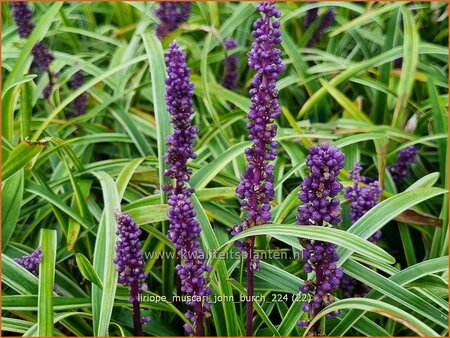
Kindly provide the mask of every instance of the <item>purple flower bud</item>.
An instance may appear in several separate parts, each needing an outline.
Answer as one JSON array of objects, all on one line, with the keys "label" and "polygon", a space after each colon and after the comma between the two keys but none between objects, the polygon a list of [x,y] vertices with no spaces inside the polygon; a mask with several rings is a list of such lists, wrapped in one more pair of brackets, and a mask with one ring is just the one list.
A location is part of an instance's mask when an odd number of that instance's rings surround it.
[{"label": "purple flower bud", "polygon": [[[281,42],[281,34],[279,28],[279,21],[275,20],[282,15],[273,2],[261,2],[257,8],[263,15],[254,22],[252,35],[255,39],[251,50],[248,54],[248,65],[256,71],[252,81],[252,87],[250,91],[251,101],[248,117],[249,121],[247,125],[249,133],[249,139],[254,142],[245,152],[248,164],[246,170],[241,177],[241,182],[235,190],[239,196],[241,208],[247,215],[240,225],[233,228],[234,235],[249,227],[267,223],[271,221],[270,202],[274,199],[273,174],[273,166],[269,162],[275,160],[277,144],[274,140],[277,130],[274,120],[280,115],[281,111],[277,98],[276,79],[285,70],[281,60],[281,52],[277,47]],[[246,243],[240,243],[240,247],[243,251],[248,249]],[[254,262],[253,266],[259,266]]]},{"label": "purple flower bud", "polygon": [[[236,53],[227,56],[223,62],[224,67],[224,71],[222,79],[222,85],[226,88],[232,89],[236,88],[239,80],[238,67],[238,58]],[[238,46],[235,40],[230,38],[230,39],[225,40],[225,46],[227,51],[237,47]]]},{"label": "purple flower bud", "polygon": [[398,182],[403,178],[409,175],[410,171],[410,164],[417,162],[417,158],[418,150],[414,145],[409,147],[404,149],[399,152],[397,159],[394,165],[388,168],[394,180]]},{"label": "purple flower bud", "polygon": [[31,23],[32,13],[28,7],[28,3],[25,1],[21,2],[11,2],[11,8],[13,13],[13,17],[18,27],[18,33],[21,38],[25,38],[29,36],[33,30],[35,26]]},{"label": "purple flower bud", "polygon": [[155,15],[159,18],[160,22],[156,28],[156,33],[159,39],[163,38],[169,33],[177,29],[180,25],[188,20],[191,14],[192,4],[189,2],[173,2],[165,1],[161,2],[159,8],[155,10]]},{"label": "purple flower bud", "polygon": [[[337,180],[338,173],[344,166],[344,155],[338,148],[329,146],[326,142],[318,146],[314,146],[310,148],[306,161],[309,169],[309,174],[303,182],[300,188],[299,198],[304,204],[298,208],[297,224],[304,226],[313,225],[323,226],[325,222],[335,225],[341,221],[339,201],[336,197],[343,187]],[[322,309],[330,303],[329,293],[335,291],[339,285],[339,281],[342,276],[342,270],[334,264],[339,260],[335,244],[315,240],[301,239],[304,250],[301,256],[307,260],[303,268],[306,273],[314,271],[316,275],[316,281],[307,280],[300,288],[301,293],[311,293],[311,300],[303,304],[302,311],[312,313],[312,318]],[[303,320],[299,325],[304,325]]]},{"label": "purple flower bud", "polygon": [[14,261],[18,264],[23,267],[37,277],[39,273],[39,265],[43,256],[42,250],[39,246],[38,248],[34,250],[31,254],[24,256],[20,258],[15,258]]}]

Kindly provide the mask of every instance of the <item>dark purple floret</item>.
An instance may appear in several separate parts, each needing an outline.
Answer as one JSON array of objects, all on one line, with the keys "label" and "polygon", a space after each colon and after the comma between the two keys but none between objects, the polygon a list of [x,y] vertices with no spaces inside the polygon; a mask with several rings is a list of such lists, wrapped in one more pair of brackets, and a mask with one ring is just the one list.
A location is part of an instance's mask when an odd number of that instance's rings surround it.
[{"label": "dark purple floret", "polygon": [[129,289],[130,295],[129,302],[133,304],[135,334],[142,335],[142,323],[139,312],[139,294],[148,290],[147,284],[143,281],[147,278],[147,273],[144,272],[145,265],[139,239],[142,233],[139,227],[129,214],[116,211],[116,218],[118,226],[117,232],[118,238],[116,245],[116,258],[113,260],[117,267],[119,273],[118,282]]},{"label": "dark purple floret", "polygon": [[[338,148],[329,146],[326,142],[318,146],[314,146],[310,148],[306,161],[309,169],[309,174],[305,179],[300,187],[299,199],[304,203],[298,208],[297,219],[297,224],[304,226],[312,225],[325,226],[324,222],[335,225],[341,222],[341,212],[339,200],[335,197],[344,188],[337,180],[338,173],[344,166],[344,155]],[[304,269],[305,273],[315,272],[317,281],[308,280],[300,287],[300,291],[311,296],[310,300],[302,304],[302,311],[310,313],[312,319],[325,307],[332,302],[333,297],[330,293],[338,288],[344,271],[335,265],[339,258],[335,244],[315,240],[301,239],[301,243],[304,249],[301,256],[305,260]],[[309,325],[310,320],[298,321],[299,326],[305,327]],[[336,316],[339,312],[334,312],[327,315],[328,319]]]},{"label": "dark purple floret", "polygon": [[[224,71],[222,79],[222,85],[226,88],[232,89],[237,87],[237,84],[239,80],[238,67],[238,58],[236,52],[234,54],[227,56],[223,62],[224,66]],[[227,51],[236,48],[237,44],[235,40],[230,38],[230,39],[225,40],[225,47]]]},{"label": "dark purple floret", "polygon": [[165,56],[167,70],[166,89],[166,101],[174,132],[167,138],[168,150],[164,157],[169,169],[165,170],[164,175],[170,177],[173,181],[173,185],[166,185],[162,188],[167,192],[169,208],[168,216],[170,224],[167,235],[174,245],[178,259],[182,263],[175,266],[181,283],[181,291],[192,297],[193,301],[187,301],[188,305],[192,306],[194,311],[189,310],[186,314],[186,318],[190,320],[192,324],[185,324],[186,333],[195,333],[195,335],[203,335],[203,318],[209,314],[211,304],[208,300],[211,291],[207,285],[207,280],[203,275],[211,270],[211,266],[206,265],[204,255],[200,247],[199,238],[201,227],[196,218],[196,214],[191,199],[194,189],[187,187],[192,171],[187,165],[188,161],[196,157],[194,150],[194,140],[197,136],[198,128],[192,125],[193,109],[193,83],[189,81],[190,72],[186,64],[186,55],[175,42],[172,42]]},{"label": "dark purple floret", "polygon": [[[350,200],[350,217],[352,224],[354,223],[372,208],[377,205],[382,192],[378,181],[374,181],[370,180],[366,177],[360,175],[362,168],[360,164],[356,163],[350,172],[349,178],[353,181],[353,185],[346,188],[344,195],[345,198]],[[345,297],[364,297],[371,289],[363,283],[345,274],[341,282],[341,287]],[[380,239],[382,233],[379,229],[368,239],[370,242],[375,243]],[[361,185],[360,183],[366,183],[365,185]]]},{"label": "dark purple floret", "polygon": [[[76,97],[72,103],[72,107],[74,111],[73,117],[74,116],[79,116],[84,114],[86,110],[87,99],[88,97],[86,93],[85,92]],[[84,75],[82,71],[80,70],[75,73],[72,78],[70,83],[70,87],[73,91],[81,87],[84,83]]]},{"label": "dark purple floret", "polygon": [[180,25],[188,20],[191,14],[192,4],[189,2],[173,2],[165,1],[161,2],[159,8],[155,10],[155,15],[159,18],[160,22],[156,28],[156,32],[157,36],[161,39],[165,37],[169,33],[177,29]]},{"label": "dark purple floret", "polygon": [[[313,22],[317,19],[318,15],[319,8],[316,7],[316,8],[309,9],[306,13],[304,20],[304,28],[307,29],[308,29]],[[312,2],[308,2],[308,4],[314,3]]]},{"label": "dark purple floret", "polygon": [[399,152],[397,159],[394,165],[388,168],[391,174],[393,179],[397,182],[403,178],[409,175],[410,171],[410,165],[417,162],[417,157],[418,151],[415,146],[411,146],[404,149]]},{"label": "dark purple floret", "polygon": [[39,273],[39,265],[43,256],[42,250],[39,246],[38,248],[34,250],[31,254],[24,256],[20,258],[15,258],[14,261],[18,264],[23,267],[37,277]]},{"label": "dark purple floret", "polygon": [[18,27],[18,33],[21,38],[25,38],[29,36],[33,30],[35,26],[31,23],[32,13],[28,6],[28,2],[11,2],[11,6],[13,14],[14,21],[15,21]]},{"label": "dark purple floret", "polygon": [[319,26],[312,36],[309,42],[308,43],[308,47],[310,47],[314,46],[316,42],[320,40],[323,35],[325,30],[333,25],[335,21],[335,14],[336,16],[335,9],[331,8],[323,15],[322,20]]},{"label": "dark purple floret", "polygon": [[40,41],[40,42],[36,43],[32,49],[32,53],[34,58],[34,63],[38,66],[39,70],[43,73],[47,72],[48,69],[50,64],[54,59],[53,55],[50,51],[48,47],[44,42]]}]

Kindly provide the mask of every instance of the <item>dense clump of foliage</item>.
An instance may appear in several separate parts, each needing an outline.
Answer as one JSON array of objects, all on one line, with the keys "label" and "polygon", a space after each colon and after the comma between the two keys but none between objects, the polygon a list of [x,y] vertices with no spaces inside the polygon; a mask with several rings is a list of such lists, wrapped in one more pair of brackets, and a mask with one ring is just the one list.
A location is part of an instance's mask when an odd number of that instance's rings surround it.
[{"label": "dense clump of foliage", "polygon": [[338,336],[448,336],[448,3],[266,2],[211,2],[58,2],[2,3],[2,331],[4,335],[130,336],[135,335],[288,336],[311,335]]}]

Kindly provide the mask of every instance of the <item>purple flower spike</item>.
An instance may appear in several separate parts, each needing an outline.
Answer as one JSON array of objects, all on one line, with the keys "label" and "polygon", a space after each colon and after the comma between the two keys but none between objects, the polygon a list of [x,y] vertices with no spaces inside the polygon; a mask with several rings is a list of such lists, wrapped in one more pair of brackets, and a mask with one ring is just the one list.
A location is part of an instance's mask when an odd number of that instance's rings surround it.
[{"label": "purple flower spike", "polygon": [[397,182],[403,178],[409,175],[410,171],[410,165],[417,162],[417,157],[418,151],[415,146],[411,146],[404,149],[399,152],[397,159],[394,165],[388,168],[391,174],[393,179]]},{"label": "purple flower spike", "polygon": [[155,10],[155,14],[160,20],[160,24],[156,28],[156,33],[159,39],[163,38],[169,33],[177,29],[180,25],[188,20],[191,14],[192,6],[191,2],[173,2],[165,1],[160,3],[160,7]]},{"label": "purple flower spike", "polygon": [[[88,98],[86,93],[85,92],[76,97],[72,103],[72,107],[74,110],[74,116],[79,116],[84,114],[86,110],[87,98]],[[81,70],[76,72],[73,76],[71,80],[70,87],[73,91],[81,87],[84,83],[84,75],[82,71]]]},{"label": "purple flower spike", "polygon": [[31,23],[32,13],[28,6],[28,2],[11,2],[11,6],[13,14],[14,21],[15,21],[18,27],[18,33],[21,38],[25,38],[29,36],[33,30],[35,26]]},{"label": "purple flower spike", "polygon": [[35,64],[38,66],[39,70],[43,73],[47,72],[48,69],[50,64],[54,59],[53,55],[50,51],[45,43],[41,41],[42,42],[38,42],[32,49],[32,52],[34,59]]},{"label": "purple flower spike", "polygon": [[270,22],[270,18],[279,18],[281,14],[275,5],[269,2],[264,2],[258,6],[258,10],[264,15],[255,21],[253,35],[256,40],[252,45],[252,49],[248,54],[248,63],[251,68],[255,69],[256,73],[252,81],[252,87],[250,91],[251,101],[248,117],[249,121],[247,125],[249,133],[249,139],[254,143],[245,152],[248,164],[246,170],[243,174],[241,183],[237,187],[236,192],[239,196],[241,209],[247,213],[247,218],[241,223],[233,227],[232,234],[235,235],[247,228],[270,222],[271,217],[270,204],[274,197],[273,174],[274,166],[268,163],[274,160],[277,154],[277,143],[274,139],[278,128],[273,122],[281,113],[277,97],[276,79],[285,70],[281,62],[281,51],[275,47],[281,43],[281,34],[279,30],[280,24],[278,20]]},{"label": "purple flower spike", "polygon": [[129,302],[133,304],[133,316],[135,335],[139,336],[143,336],[142,324],[142,320],[140,316],[139,301],[139,294],[148,290],[147,284],[143,281],[148,277],[144,270],[145,265],[140,244],[139,238],[142,232],[138,226],[128,213],[121,213],[116,210],[116,218],[118,226],[117,234],[118,238],[116,245],[116,258],[113,260],[117,267],[119,273],[118,282],[129,289],[130,293]]},{"label": "purple flower spike", "polygon": [[[298,208],[297,219],[297,224],[304,226],[312,225],[324,226],[324,222],[335,225],[341,222],[341,212],[339,200],[335,197],[344,188],[337,180],[338,173],[344,166],[344,155],[337,147],[330,147],[326,142],[320,145],[311,147],[306,162],[309,168],[309,174],[303,182],[300,188],[299,198],[304,204]],[[316,275],[316,281],[308,280],[300,287],[300,291],[311,296],[310,300],[302,304],[302,310],[311,314],[311,318],[315,317],[322,309],[332,302],[334,297],[329,294],[338,288],[344,271],[335,265],[339,258],[335,244],[315,240],[301,239],[301,243],[304,249],[302,258],[307,261],[304,265],[304,271],[308,273],[314,271]],[[297,324],[303,327],[309,325],[309,321],[301,321]],[[327,317],[331,318],[339,314],[334,312]],[[317,326],[312,329],[318,331]]]},{"label": "purple flower spike", "polygon": [[[315,7],[317,8],[313,8],[307,11],[304,20],[304,28],[307,29],[308,29],[313,22],[317,19],[318,15],[319,8]],[[308,2],[308,4],[315,3],[313,2]]]},{"label": "purple flower spike", "polygon": [[15,258],[14,261],[18,264],[23,267],[37,277],[39,273],[39,265],[43,256],[42,249],[39,247],[36,249],[29,255],[24,256],[20,258]]},{"label": "purple flower spike", "polygon": [[[223,61],[224,67],[224,73],[222,79],[222,83],[223,87],[230,89],[236,88],[239,80],[238,67],[238,58],[236,53],[231,55],[230,55]],[[225,46],[227,51],[237,47],[238,46],[235,40],[230,38],[230,39],[225,40]]]},{"label": "purple flower spike", "polygon": [[207,299],[211,292],[207,285],[207,280],[203,274],[212,270],[211,266],[206,265],[204,254],[200,248],[199,237],[202,228],[197,220],[191,198],[194,189],[187,187],[192,171],[187,165],[188,161],[196,157],[194,150],[194,140],[197,136],[198,129],[192,125],[193,105],[192,101],[194,85],[189,79],[190,72],[186,64],[186,55],[175,42],[172,42],[165,56],[167,70],[166,89],[166,101],[171,118],[171,122],[174,130],[172,135],[167,138],[168,150],[164,157],[169,169],[165,170],[164,175],[170,177],[173,181],[173,185],[165,185],[162,190],[167,191],[169,208],[168,215],[170,224],[167,236],[174,244],[177,256],[181,264],[177,264],[176,269],[181,285],[181,291],[189,295],[193,301],[189,300],[186,304],[193,307],[193,311],[188,311],[185,317],[191,321],[193,325],[185,324],[186,332],[200,336],[204,334],[203,321],[204,317],[209,315],[210,303]]},{"label": "purple flower spike", "polygon": [[[371,183],[369,178],[359,175],[362,169],[359,163],[356,163],[350,172],[350,177],[353,181],[353,185],[346,188],[344,195],[345,198],[350,200],[350,217],[352,224],[354,223],[377,204],[382,192],[379,183],[376,181],[371,181]],[[345,297],[364,297],[371,289],[363,283],[345,274],[344,275],[341,281],[341,287]],[[381,236],[381,230],[377,230],[368,240],[373,243],[377,242]],[[369,183],[365,185],[360,185],[361,182]]]},{"label": "purple flower spike", "polygon": [[312,36],[309,42],[308,43],[308,47],[310,47],[314,46],[316,42],[320,40],[323,35],[325,30],[333,25],[335,21],[335,16],[336,14],[334,9],[330,8],[323,16],[322,20],[319,26]]}]

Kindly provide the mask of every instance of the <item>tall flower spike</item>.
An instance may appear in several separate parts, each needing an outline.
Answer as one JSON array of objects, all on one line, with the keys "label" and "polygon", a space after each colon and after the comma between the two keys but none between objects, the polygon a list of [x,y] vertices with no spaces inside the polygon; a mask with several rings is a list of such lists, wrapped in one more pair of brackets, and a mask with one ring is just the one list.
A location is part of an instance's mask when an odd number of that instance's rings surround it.
[{"label": "tall flower spike", "polygon": [[143,271],[145,266],[140,243],[139,238],[142,232],[139,227],[128,213],[121,213],[116,210],[116,218],[118,226],[117,234],[118,238],[116,245],[116,258],[113,260],[117,267],[119,273],[118,282],[129,289],[130,293],[129,302],[133,304],[133,319],[135,334],[137,336],[143,336],[142,324],[148,322],[148,317],[141,318],[140,313],[139,294],[143,292],[147,291],[147,284],[143,281],[147,278],[147,274]]},{"label": "tall flower spike", "polygon": [[42,251],[40,247],[36,248],[31,254],[24,256],[20,258],[15,258],[14,261],[18,264],[23,267],[34,275],[38,277],[39,269],[39,265],[42,259],[43,255]]},{"label": "tall flower spike", "polygon": [[[87,96],[85,92],[76,97],[72,103],[72,107],[74,110],[74,116],[79,116],[84,114],[86,110]],[[72,78],[70,83],[70,87],[73,91],[81,87],[84,83],[84,75],[82,71],[80,70],[75,73]]]},{"label": "tall flower spike", "polygon": [[[360,164],[356,163],[350,172],[350,177],[353,181],[353,185],[346,188],[344,195],[345,198],[350,200],[350,217],[352,224],[354,223],[377,204],[382,192],[379,184],[377,181],[367,182],[371,180],[369,178],[359,175],[362,169]],[[344,275],[341,281],[341,287],[345,296],[348,297],[364,297],[371,289],[363,283],[345,274]],[[382,231],[378,230],[368,240],[373,243],[379,240]],[[361,182],[369,183],[366,185],[360,185]]]},{"label": "tall flower spike", "polygon": [[[249,132],[249,138],[253,143],[251,147],[246,149],[247,167],[241,178],[241,182],[236,189],[240,202],[241,208],[246,214],[245,219],[239,224],[233,227],[231,234],[235,235],[247,228],[271,222],[270,202],[274,197],[273,175],[274,167],[270,162],[276,158],[277,152],[277,143],[274,139],[277,129],[274,121],[281,113],[277,97],[276,80],[285,69],[281,61],[281,52],[277,47],[281,42],[280,23],[277,19],[282,15],[273,2],[261,2],[256,8],[263,15],[254,22],[252,35],[255,40],[252,45],[252,49],[248,54],[248,65],[256,71],[252,81],[252,87],[250,91],[251,103],[249,108],[247,128]],[[252,335],[253,303],[253,272],[259,270],[259,260],[254,251],[254,237],[248,237],[244,243],[238,242],[239,249],[246,252],[247,278],[247,295],[248,293],[246,332],[248,336]]]},{"label": "tall flower spike", "polygon": [[35,64],[38,66],[39,70],[43,73],[47,72],[48,69],[50,64],[54,59],[53,55],[48,48],[48,47],[43,41],[39,42],[32,48],[32,52],[34,59]]},{"label": "tall flower spike", "polygon": [[417,157],[418,151],[415,146],[411,146],[404,149],[399,152],[397,159],[394,165],[388,168],[393,178],[397,182],[403,178],[409,175],[410,171],[410,164],[417,162]]},{"label": "tall flower spike", "polygon": [[312,36],[309,42],[308,43],[308,47],[310,47],[314,46],[316,42],[320,40],[324,33],[325,29],[332,26],[334,23],[336,14],[334,9],[332,8],[331,8],[323,15],[322,20],[319,26]]},{"label": "tall flower spike", "polygon": [[173,2],[165,1],[161,2],[159,8],[155,10],[155,14],[159,19],[161,23],[156,26],[156,33],[159,39],[163,38],[169,33],[177,29],[180,25],[188,20],[190,16],[192,8],[192,4],[189,2]]},{"label": "tall flower spike", "polygon": [[31,23],[32,13],[28,6],[28,2],[11,2],[11,7],[13,14],[13,18],[18,27],[18,33],[21,38],[25,38],[29,36],[33,30],[35,26]]},{"label": "tall flower spike", "polygon": [[[339,200],[336,196],[344,188],[337,180],[338,173],[344,166],[344,155],[337,147],[330,147],[327,143],[323,143],[319,146],[314,146],[310,148],[306,161],[310,173],[304,180],[300,188],[299,198],[304,204],[298,208],[297,219],[297,224],[304,226],[312,225],[325,226],[324,222],[335,225],[341,222],[341,212]],[[338,288],[344,271],[336,266],[339,256],[336,251],[336,244],[315,240],[301,239],[301,243],[303,247],[302,258],[306,261],[304,268],[305,273],[315,272],[317,281],[307,280],[300,288],[301,292],[310,296],[310,300],[302,304],[302,311],[310,313],[313,318],[326,306],[332,302],[333,298],[330,293]],[[309,325],[309,320],[298,321],[299,326],[305,327]],[[333,312],[326,316],[330,319],[339,313]],[[318,327],[313,327],[314,334],[320,334]]]},{"label": "tall flower spike", "polygon": [[211,291],[207,286],[207,281],[203,273],[211,271],[211,266],[206,265],[204,254],[200,248],[199,237],[201,226],[197,220],[191,199],[194,189],[187,187],[192,171],[187,165],[188,161],[196,157],[193,147],[198,131],[197,127],[192,125],[193,109],[193,83],[189,81],[190,72],[186,64],[186,55],[175,42],[172,42],[165,56],[167,70],[166,89],[166,101],[171,118],[171,122],[174,130],[172,135],[167,138],[168,150],[164,157],[169,169],[165,170],[164,175],[170,177],[173,181],[173,185],[166,185],[162,188],[168,193],[168,203],[170,207],[168,214],[170,224],[167,235],[174,245],[178,259],[181,263],[175,267],[181,282],[181,291],[189,295],[194,301],[188,301],[187,305],[193,306],[193,311],[189,310],[186,314],[186,318],[192,321],[192,325],[187,323],[184,327],[187,333],[193,333],[198,336],[204,335],[203,319],[208,316],[211,304],[208,300]]},{"label": "tall flower spike", "polygon": [[[236,53],[235,53],[226,57],[223,62],[224,67],[224,71],[222,79],[222,84],[225,88],[232,89],[236,88],[239,80],[238,68],[238,57]],[[235,40],[230,38],[230,39],[225,40],[225,47],[227,51],[237,47],[237,44]]]}]

